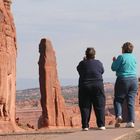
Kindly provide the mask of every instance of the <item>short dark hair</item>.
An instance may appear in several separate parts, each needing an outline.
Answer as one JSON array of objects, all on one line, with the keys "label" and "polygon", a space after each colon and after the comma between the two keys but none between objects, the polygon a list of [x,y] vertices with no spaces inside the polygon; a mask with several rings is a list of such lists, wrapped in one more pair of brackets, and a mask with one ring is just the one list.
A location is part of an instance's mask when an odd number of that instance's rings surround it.
[{"label": "short dark hair", "polygon": [[87,48],[85,52],[86,58],[89,59],[95,58],[95,53],[96,53],[95,49],[90,47],[91,48]]},{"label": "short dark hair", "polygon": [[124,43],[122,47],[123,51],[123,53],[132,53],[133,51],[134,46],[131,44],[133,43],[127,42],[125,43]]}]

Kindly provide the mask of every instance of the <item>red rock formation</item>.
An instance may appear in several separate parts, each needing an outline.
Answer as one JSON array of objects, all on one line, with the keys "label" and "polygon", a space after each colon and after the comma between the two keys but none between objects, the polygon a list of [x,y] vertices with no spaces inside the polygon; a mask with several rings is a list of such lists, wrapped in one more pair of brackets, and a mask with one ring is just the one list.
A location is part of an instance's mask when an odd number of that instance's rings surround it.
[{"label": "red rock formation", "polygon": [[15,28],[12,15],[10,9],[11,1],[9,0],[0,0],[0,131],[7,131],[6,124],[8,127],[8,124],[11,125],[10,128],[15,125],[15,101],[16,81],[16,55],[17,51],[16,44],[16,35]]},{"label": "red rock formation", "polygon": [[40,84],[41,100],[42,111],[42,115],[39,120],[39,129],[40,127],[61,126],[70,126],[70,120],[67,114],[66,115],[66,111],[64,99],[61,94],[61,90],[58,78],[57,71],[56,66],[57,68],[55,53],[52,46],[51,41],[47,39],[42,39],[39,45],[39,50],[40,56],[38,64],[39,64],[39,80]]}]

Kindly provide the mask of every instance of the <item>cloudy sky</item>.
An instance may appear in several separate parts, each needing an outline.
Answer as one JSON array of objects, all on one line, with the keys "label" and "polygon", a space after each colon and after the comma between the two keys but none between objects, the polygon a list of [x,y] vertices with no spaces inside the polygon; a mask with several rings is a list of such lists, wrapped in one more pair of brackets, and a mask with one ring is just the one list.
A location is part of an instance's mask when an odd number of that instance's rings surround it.
[{"label": "cloudy sky", "polygon": [[[78,77],[76,67],[81,59],[83,58],[85,49],[88,47],[94,47],[97,53],[96,58],[102,61],[105,69],[104,78],[115,78],[115,74],[111,71],[110,67],[112,62],[112,57],[117,55],[121,53],[121,47],[124,42],[129,41],[133,43],[135,47],[134,53],[139,61],[139,57],[140,47],[140,11],[139,9],[140,1],[138,0],[133,1],[131,0],[69,0],[13,0],[12,9],[12,13],[13,13],[17,31],[18,48],[17,67],[17,79],[21,78],[38,79],[38,66],[37,64],[39,55],[38,50],[38,46],[40,39],[46,37],[50,39],[56,52],[57,62],[57,67],[60,80],[66,78],[77,79]],[[138,73],[140,72],[138,65]],[[140,62],[137,63],[140,65]]]}]

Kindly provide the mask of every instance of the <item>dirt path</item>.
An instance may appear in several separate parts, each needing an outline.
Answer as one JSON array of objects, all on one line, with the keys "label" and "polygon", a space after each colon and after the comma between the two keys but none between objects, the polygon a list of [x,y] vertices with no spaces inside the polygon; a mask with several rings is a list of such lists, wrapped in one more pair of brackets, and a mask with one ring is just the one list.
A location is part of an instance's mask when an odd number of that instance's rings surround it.
[{"label": "dirt path", "polygon": [[[122,140],[122,137],[126,136],[124,137],[127,138],[123,140],[132,140],[130,136],[134,135],[133,136],[133,138],[135,138],[134,133],[140,129],[140,122],[136,122],[135,124],[135,128],[123,128],[125,127],[118,128],[114,128],[114,126],[108,126],[107,129],[102,131],[95,128],[88,131],[81,131],[81,129],[77,129],[61,130],[46,132],[38,132],[38,130],[35,134],[35,132],[27,133],[19,133],[5,134],[1,134],[0,136],[0,140]],[[137,139],[132,139],[135,140],[139,140]]]}]

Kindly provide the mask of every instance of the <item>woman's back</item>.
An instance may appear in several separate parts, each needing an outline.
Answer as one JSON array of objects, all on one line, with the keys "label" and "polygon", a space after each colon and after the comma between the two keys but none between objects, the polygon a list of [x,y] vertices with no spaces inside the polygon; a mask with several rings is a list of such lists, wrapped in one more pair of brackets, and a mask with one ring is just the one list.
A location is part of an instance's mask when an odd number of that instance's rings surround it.
[{"label": "woman's back", "polygon": [[80,85],[96,84],[94,83],[98,84],[96,83],[101,82],[103,81],[102,74],[104,73],[104,69],[102,64],[99,60],[93,59],[89,59],[81,61],[77,67],[77,69],[79,73],[80,77],[79,82]]}]

